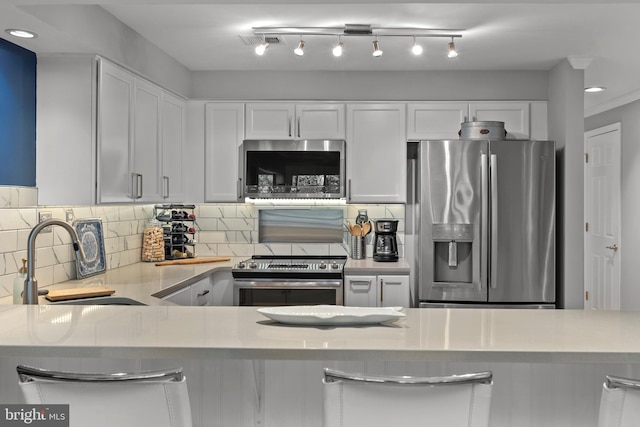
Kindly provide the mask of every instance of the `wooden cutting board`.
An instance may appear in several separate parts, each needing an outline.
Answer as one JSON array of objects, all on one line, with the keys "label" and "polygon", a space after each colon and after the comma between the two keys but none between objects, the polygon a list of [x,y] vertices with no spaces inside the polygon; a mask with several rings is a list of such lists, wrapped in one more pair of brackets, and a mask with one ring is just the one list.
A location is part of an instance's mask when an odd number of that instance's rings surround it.
[{"label": "wooden cutting board", "polygon": [[68,289],[54,290],[50,290],[45,298],[51,301],[58,301],[74,299],[104,296],[108,296],[113,294],[116,290],[103,286],[92,286],[88,287],[74,288]]},{"label": "wooden cutting board", "polygon": [[193,258],[163,261],[155,263],[156,266],[174,265],[178,265],[199,264],[204,263],[219,262],[230,261],[230,257],[205,257],[201,258]]}]

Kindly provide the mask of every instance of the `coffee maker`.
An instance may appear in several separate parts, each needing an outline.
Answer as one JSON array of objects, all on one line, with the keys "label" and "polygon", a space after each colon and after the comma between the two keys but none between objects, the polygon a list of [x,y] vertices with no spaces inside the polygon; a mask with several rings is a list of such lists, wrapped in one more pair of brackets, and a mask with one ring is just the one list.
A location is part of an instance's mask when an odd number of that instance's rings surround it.
[{"label": "coffee maker", "polygon": [[375,221],[375,231],[373,259],[374,261],[385,262],[392,262],[398,260],[397,238],[396,234],[398,226],[398,220],[390,219],[381,219]]}]

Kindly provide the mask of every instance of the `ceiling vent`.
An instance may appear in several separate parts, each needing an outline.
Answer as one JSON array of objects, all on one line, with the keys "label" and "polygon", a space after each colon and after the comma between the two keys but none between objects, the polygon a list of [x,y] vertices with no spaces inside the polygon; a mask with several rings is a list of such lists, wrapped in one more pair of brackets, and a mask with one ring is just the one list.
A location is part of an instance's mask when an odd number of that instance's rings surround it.
[{"label": "ceiling vent", "polygon": [[[263,44],[263,37],[259,35],[243,36],[240,35],[239,37],[245,45],[250,46],[257,46]],[[264,37],[264,41],[268,42],[269,45],[282,44],[286,44],[283,39],[278,36],[269,35]]]}]

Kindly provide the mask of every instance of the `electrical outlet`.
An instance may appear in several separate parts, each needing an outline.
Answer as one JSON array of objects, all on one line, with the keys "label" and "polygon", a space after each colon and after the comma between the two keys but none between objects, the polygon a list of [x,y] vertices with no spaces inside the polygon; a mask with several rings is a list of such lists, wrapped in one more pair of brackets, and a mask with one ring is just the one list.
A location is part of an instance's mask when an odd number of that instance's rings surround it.
[{"label": "electrical outlet", "polygon": [[[41,211],[39,214],[39,222],[43,222],[44,221],[52,218],[52,213],[49,211]],[[50,226],[45,228],[40,232],[43,233],[48,233],[52,232],[52,227]]]},{"label": "electrical outlet", "polygon": [[64,212],[66,212],[66,222],[71,223],[74,221],[75,217],[72,209],[68,209]]}]

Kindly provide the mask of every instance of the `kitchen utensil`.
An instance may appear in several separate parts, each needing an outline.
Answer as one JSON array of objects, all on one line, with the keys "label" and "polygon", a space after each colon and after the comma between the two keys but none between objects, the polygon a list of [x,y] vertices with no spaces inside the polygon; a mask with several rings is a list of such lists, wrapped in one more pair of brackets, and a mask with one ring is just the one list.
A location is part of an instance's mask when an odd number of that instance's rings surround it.
[{"label": "kitchen utensil", "polygon": [[203,263],[222,262],[226,261],[230,261],[230,257],[207,257],[205,258],[201,258],[181,259],[165,261],[155,263],[156,266],[177,265],[199,264]]},{"label": "kitchen utensil", "polygon": [[44,297],[50,301],[59,301],[73,299],[95,297],[112,295],[116,290],[103,286],[90,286],[88,287],[75,288],[56,290],[50,290],[48,294]]},{"label": "kitchen utensil", "polygon": [[362,227],[358,224],[354,224],[352,227],[351,234],[354,236],[361,236],[362,234]]},{"label": "kitchen utensil", "polygon": [[505,129],[504,122],[496,121],[476,121],[474,122],[465,122],[461,123],[461,128],[459,132],[460,139],[469,140],[505,140],[507,133]]},{"label": "kitchen utensil", "polygon": [[363,223],[362,228],[362,235],[364,236],[368,235],[371,231],[371,225],[370,221],[366,221],[368,222]]}]

